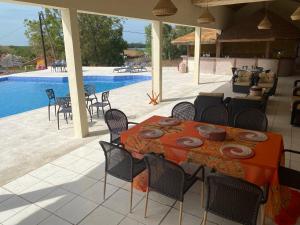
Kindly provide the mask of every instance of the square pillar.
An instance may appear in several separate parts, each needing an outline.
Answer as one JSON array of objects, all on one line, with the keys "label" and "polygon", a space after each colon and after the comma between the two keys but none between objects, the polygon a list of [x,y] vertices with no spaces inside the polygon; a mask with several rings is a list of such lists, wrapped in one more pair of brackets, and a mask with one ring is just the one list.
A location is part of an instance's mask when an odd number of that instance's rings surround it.
[{"label": "square pillar", "polygon": [[65,50],[67,65],[68,77],[72,109],[75,136],[81,138],[88,136],[88,126],[86,106],[85,99],[83,81],[83,77],[81,57],[80,40],[79,28],[78,24],[77,15],[77,10],[69,8],[69,9],[61,9],[62,17],[62,21],[64,37]]},{"label": "square pillar", "polygon": [[201,27],[195,27],[195,37],[194,60],[194,83],[199,84],[200,84],[200,65],[201,47]]},{"label": "square pillar", "polygon": [[162,94],[163,96],[162,89],[162,22],[160,21],[152,21],[152,88],[153,92],[157,95],[159,94],[159,102],[162,101]]}]

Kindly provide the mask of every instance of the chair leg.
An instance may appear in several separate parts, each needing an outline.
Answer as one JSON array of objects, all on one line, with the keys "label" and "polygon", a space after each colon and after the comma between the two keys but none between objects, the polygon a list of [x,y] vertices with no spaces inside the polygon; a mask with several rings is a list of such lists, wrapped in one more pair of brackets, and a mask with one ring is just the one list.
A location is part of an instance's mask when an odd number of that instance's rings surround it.
[{"label": "chair leg", "polygon": [[99,107],[97,107],[97,118],[99,118]]},{"label": "chair leg", "polygon": [[182,223],[183,207],[183,202],[180,202],[180,206],[179,219],[179,225],[183,224]]},{"label": "chair leg", "polygon": [[144,218],[148,217],[147,216],[148,201],[149,195],[149,188],[147,188],[146,195],[145,209],[144,214]]},{"label": "chair leg", "polygon": [[104,108],[102,105],[102,108],[103,118],[105,114]]},{"label": "chair leg", "polygon": [[48,121],[50,121],[50,103],[48,106]]},{"label": "chair leg", "polygon": [[201,207],[204,208],[204,199],[205,187],[205,183],[203,180],[202,184],[201,193]]},{"label": "chair leg", "polygon": [[107,174],[105,171],[104,178],[104,182],[103,195],[103,200],[105,200],[106,188],[106,186]]},{"label": "chair leg", "polygon": [[56,110],[56,102],[54,105],[55,117],[57,113]]},{"label": "chair leg", "polygon": [[205,211],[204,214],[203,221],[201,225],[206,225],[207,219],[207,211]]},{"label": "chair leg", "polygon": [[133,194],[133,182],[131,182],[131,186],[130,195],[130,213],[132,213],[132,208]]},{"label": "chair leg", "polygon": [[261,213],[260,218],[260,223],[258,224],[263,225],[264,225],[265,219],[265,205],[264,203],[261,207],[260,215]]},{"label": "chair leg", "polygon": [[57,113],[57,119],[58,131],[60,129],[59,122],[59,113]]}]

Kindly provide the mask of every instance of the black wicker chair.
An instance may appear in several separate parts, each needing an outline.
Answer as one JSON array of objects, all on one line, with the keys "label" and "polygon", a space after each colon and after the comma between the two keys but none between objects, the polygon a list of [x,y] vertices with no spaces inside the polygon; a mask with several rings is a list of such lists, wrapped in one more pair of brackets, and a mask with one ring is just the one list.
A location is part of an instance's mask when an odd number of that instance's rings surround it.
[{"label": "black wicker chair", "polygon": [[198,172],[202,171],[202,179],[204,176],[204,170],[202,166],[197,166],[191,175],[186,173],[182,167],[172,162],[165,159],[160,155],[154,154],[146,154],[144,157],[146,167],[148,171],[148,186],[146,194],[145,213],[145,218],[147,215],[148,199],[150,191],[154,191],[180,202],[179,225],[182,221],[182,214],[184,195],[192,186],[199,178],[197,176]]},{"label": "black wicker chair", "polygon": [[202,225],[206,225],[207,216],[208,212],[239,223],[246,225],[256,225],[259,211],[261,205],[266,203],[268,196],[268,191],[269,187],[267,186],[264,192],[260,187],[259,187],[246,181],[239,179],[231,177],[218,174],[207,175],[206,181],[207,189],[207,201],[206,203],[204,217]]},{"label": "black wicker chair", "polygon": [[246,109],[237,114],[234,120],[234,127],[252,130],[261,131],[267,131],[268,127],[268,120],[265,113],[257,109]]},{"label": "black wicker chair", "polygon": [[224,104],[220,104],[212,106],[206,108],[203,112],[201,116],[201,122],[209,123],[213,124],[222,125],[228,125],[228,112]]},{"label": "black wicker chair", "polygon": [[57,115],[57,119],[58,131],[60,128],[59,114],[63,114],[67,124],[68,122],[68,116],[71,116],[72,119],[72,109],[71,104],[70,97],[57,97],[56,99],[56,103],[58,107],[56,115]]},{"label": "black wicker chair", "polygon": [[240,97],[241,98],[231,98],[231,99],[227,105],[227,109],[229,114],[229,124],[230,126],[234,126],[234,120],[237,114],[238,114],[242,111],[247,109],[251,109],[253,108],[263,111],[261,112],[265,112],[267,101],[264,97],[259,100],[257,100],[245,97],[244,98]]},{"label": "black wicker chair", "polygon": [[49,101],[48,104],[48,119],[50,122],[50,108],[53,104],[54,107],[54,111],[56,116],[56,99],[55,94],[53,89],[46,89],[46,93]]},{"label": "black wicker chair", "polygon": [[172,110],[171,117],[183,120],[194,120],[196,114],[196,110],[193,104],[189,102],[180,102],[174,106]]},{"label": "black wicker chair", "polygon": [[110,142],[116,144],[120,144],[120,133],[123,131],[128,130],[128,126],[131,124],[138,124],[134,122],[129,122],[127,116],[121,111],[117,109],[111,109],[106,112],[104,117],[105,119],[105,121],[109,129],[110,133]]},{"label": "black wicker chair", "polygon": [[92,115],[93,113],[93,108],[96,107],[97,111],[97,116],[99,119],[99,108],[101,108],[104,116],[105,112],[104,109],[105,107],[109,107],[109,109],[111,109],[111,105],[109,99],[109,91],[106,91],[102,93],[101,98],[102,101],[100,103],[98,100],[95,94],[93,98],[93,100],[94,100],[97,102],[90,104],[89,108],[89,112],[90,111]]},{"label": "black wicker chair", "polygon": [[131,183],[130,198],[130,214],[132,211],[132,207],[133,185],[133,179],[138,175],[145,170],[145,163],[143,159],[136,159],[125,149],[110,143],[102,141],[99,141],[100,144],[104,152],[105,156],[105,171],[104,182],[103,199],[105,200],[107,174]]},{"label": "black wicker chair", "polygon": [[[279,176],[279,180],[280,184],[286,186],[296,189],[300,190],[300,172],[290,168],[282,166],[279,166],[279,173],[278,171]],[[286,149],[285,151],[284,149],[284,154],[287,153],[295,154],[300,155],[300,152]]]},{"label": "black wicker chair", "polygon": [[196,109],[196,114],[195,121],[201,122],[201,116],[203,112],[203,110],[210,106],[221,104],[223,103],[224,95],[223,93],[200,93],[197,97],[194,102],[194,105]]}]

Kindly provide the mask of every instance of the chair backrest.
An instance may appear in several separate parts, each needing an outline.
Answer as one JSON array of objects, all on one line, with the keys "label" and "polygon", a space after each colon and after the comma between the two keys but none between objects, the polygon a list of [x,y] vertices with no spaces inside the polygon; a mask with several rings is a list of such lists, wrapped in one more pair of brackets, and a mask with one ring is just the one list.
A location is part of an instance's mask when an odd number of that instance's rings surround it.
[{"label": "chair backrest", "polygon": [[57,97],[56,100],[56,104],[58,105],[58,109],[62,108],[66,108],[70,107],[70,101],[71,101],[70,97]]},{"label": "chair backrest", "polygon": [[53,89],[46,89],[46,93],[49,100],[49,101],[53,99],[54,101],[55,99],[55,94]]},{"label": "chair backrest", "polygon": [[145,154],[144,158],[147,170],[148,170],[148,188],[169,197],[179,201],[183,201],[184,195],[184,191],[185,173],[183,169],[178,165],[172,162],[165,159],[161,156],[153,154]]},{"label": "chair backrest", "polygon": [[268,125],[268,120],[265,114],[261,111],[257,109],[255,109],[251,108],[253,109],[248,109],[244,110],[237,114],[234,120],[234,127],[252,130],[263,131],[267,131]]},{"label": "chair backrest", "polygon": [[194,120],[196,114],[196,110],[193,104],[189,102],[180,102],[173,107],[172,111],[171,116],[178,119],[187,120]]},{"label": "chair backrest", "polygon": [[212,96],[206,95],[200,95],[202,94],[198,95],[194,102],[194,105],[196,109],[196,113],[195,120],[197,121],[201,121],[201,116],[203,112],[203,110],[210,106],[211,106],[223,103],[223,101],[224,95],[215,95],[217,96],[211,95]]},{"label": "chair backrest", "polygon": [[229,115],[229,124],[230,126],[234,126],[234,120],[237,114],[244,110],[249,109],[253,109],[251,108],[257,109],[263,111],[265,107],[264,108],[264,104],[265,104],[263,100],[256,100],[244,98],[232,98],[228,104],[227,107]]},{"label": "chair backrest", "polygon": [[232,67],[232,72],[233,76],[238,75],[236,73],[238,69],[236,67]]},{"label": "chair backrest", "polygon": [[124,131],[128,129],[128,120],[126,115],[121,111],[117,109],[111,109],[107,111],[106,112],[104,117],[105,119],[105,121],[108,127],[110,132],[111,142],[113,142],[119,138],[120,136],[120,132]]},{"label": "chair backrest", "polygon": [[260,206],[264,198],[263,191],[257,186],[246,181],[231,177],[219,175],[208,175],[207,178],[207,198],[206,209],[207,211],[230,220],[246,225],[256,225]]},{"label": "chair backrest", "polygon": [[99,142],[104,152],[105,158],[105,171],[109,174],[116,177],[129,181],[132,181],[133,177],[133,158],[129,152],[127,150],[120,147],[114,144],[109,143],[104,141]]},{"label": "chair backrest", "polygon": [[109,91],[105,91],[103,92],[102,93],[102,102],[109,102]]},{"label": "chair backrest", "polygon": [[203,122],[220,125],[228,125],[228,112],[224,104],[217,104],[219,105],[215,105],[207,107],[203,112],[201,116],[201,122]]},{"label": "chair backrest", "polygon": [[86,95],[88,96],[95,95],[96,93],[96,86],[93,84],[87,84],[85,85],[84,86],[84,90]]}]

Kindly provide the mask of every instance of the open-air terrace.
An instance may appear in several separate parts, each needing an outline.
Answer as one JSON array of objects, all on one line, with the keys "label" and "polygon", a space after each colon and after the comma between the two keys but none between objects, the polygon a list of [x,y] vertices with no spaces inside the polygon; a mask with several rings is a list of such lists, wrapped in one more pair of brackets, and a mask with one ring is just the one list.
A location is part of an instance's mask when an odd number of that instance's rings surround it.
[{"label": "open-air terrace", "polygon": [[[256,225],[300,225],[300,81],[299,52],[300,26],[296,21],[300,19],[300,2],[292,0],[129,0],[65,0],[9,0],[10,3],[56,9],[52,11],[39,12],[39,21],[24,21],[35,31],[27,36],[38,34],[31,41],[41,38],[43,57],[36,57],[36,71],[0,76],[0,99],[3,105],[0,109],[0,225],[175,225],[233,225],[237,224]],[[149,48],[143,62],[133,62],[126,54],[122,35],[124,27],[117,18],[133,18],[150,22],[145,31]],[[181,53],[180,49],[186,53],[178,65],[164,66],[164,59],[170,58],[173,50]],[[1,67],[13,68],[8,59],[20,64],[18,57],[8,54],[1,57]],[[50,37],[48,27],[60,27],[55,33],[57,47],[50,41],[45,44],[44,35]],[[166,39],[178,26],[193,27],[184,31],[182,35]],[[106,41],[103,36],[113,39],[98,53],[96,49]],[[87,26],[95,24],[93,35],[85,36]],[[107,65],[121,67],[92,67],[87,65]],[[115,45],[123,45],[121,52],[114,49]],[[59,56],[55,54],[55,48],[61,48]],[[106,51],[115,51],[112,58]],[[136,56],[145,54],[137,51]],[[53,61],[47,65],[49,57]],[[30,44],[35,47],[41,43]],[[109,29],[103,29],[109,24]],[[27,67],[27,62],[21,65]]]}]

